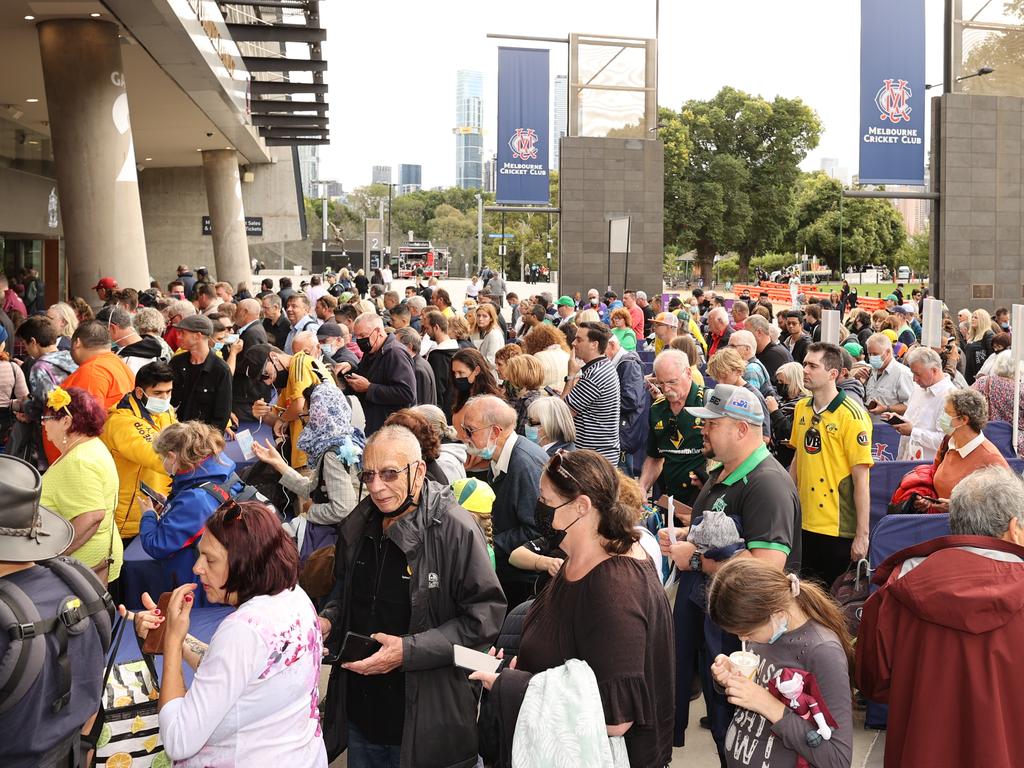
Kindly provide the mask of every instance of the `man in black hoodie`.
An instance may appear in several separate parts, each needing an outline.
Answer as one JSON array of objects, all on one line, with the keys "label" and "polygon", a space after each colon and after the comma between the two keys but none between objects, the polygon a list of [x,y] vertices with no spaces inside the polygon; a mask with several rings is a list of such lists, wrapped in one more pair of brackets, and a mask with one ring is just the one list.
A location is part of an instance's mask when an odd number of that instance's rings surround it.
[{"label": "man in black hoodie", "polygon": [[107,322],[112,342],[117,346],[117,354],[135,374],[144,366],[155,360],[169,361],[168,349],[159,339],[152,336],[143,337],[134,329],[132,317],[127,310],[120,307],[113,306],[105,308],[98,313],[97,319]]},{"label": "man in black hoodie", "polygon": [[421,322],[423,334],[429,337],[434,343],[427,355],[427,361],[434,373],[437,398],[437,404],[442,410],[450,424],[452,417],[452,405],[455,393],[451,385],[451,368],[452,360],[459,347],[457,341],[449,337],[447,319],[440,311],[431,311],[422,316]]}]

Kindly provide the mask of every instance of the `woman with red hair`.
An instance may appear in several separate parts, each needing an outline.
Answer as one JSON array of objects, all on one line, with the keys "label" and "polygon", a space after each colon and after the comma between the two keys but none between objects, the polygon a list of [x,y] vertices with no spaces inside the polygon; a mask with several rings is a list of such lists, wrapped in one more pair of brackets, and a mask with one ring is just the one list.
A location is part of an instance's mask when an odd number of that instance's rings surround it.
[{"label": "woman with red hair", "polygon": [[[173,591],[166,614],[158,614],[148,593],[142,599],[147,609],[132,616],[140,637],[166,621],[163,643],[164,665],[159,704],[160,735],[167,755],[180,767],[222,765],[328,767],[319,719],[319,676],[322,653],[321,630],[313,604],[298,584],[299,554],[274,513],[262,503],[228,501],[221,505],[206,522],[194,571],[209,602],[237,606],[237,610],[224,619],[208,645],[187,634],[196,583],[187,583]],[[191,688],[186,691],[182,670],[183,660],[197,671]]]}]

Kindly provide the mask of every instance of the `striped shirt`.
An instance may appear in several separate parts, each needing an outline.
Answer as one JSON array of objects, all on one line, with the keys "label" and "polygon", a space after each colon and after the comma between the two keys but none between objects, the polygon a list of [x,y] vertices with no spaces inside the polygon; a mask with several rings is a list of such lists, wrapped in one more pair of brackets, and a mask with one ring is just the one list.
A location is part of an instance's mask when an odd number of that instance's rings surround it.
[{"label": "striped shirt", "polygon": [[566,403],[575,411],[576,447],[593,450],[601,454],[616,466],[619,460],[619,419],[620,395],[618,378],[613,364],[603,355],[584,365],[580,372],[580,377],[566,397]]}]

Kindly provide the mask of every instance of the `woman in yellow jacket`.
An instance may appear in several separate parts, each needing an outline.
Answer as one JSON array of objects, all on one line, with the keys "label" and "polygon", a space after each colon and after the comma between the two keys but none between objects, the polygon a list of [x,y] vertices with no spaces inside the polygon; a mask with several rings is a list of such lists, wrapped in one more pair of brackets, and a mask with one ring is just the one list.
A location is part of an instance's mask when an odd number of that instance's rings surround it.
[{"label": "woman in yellow jacket", "polygon": [[117,468],[119,483],[118,503],[114,515],[121,538],[126,542],[138,535],[141,511],[137,502],[140,481],[166,496],[170,489],[171,480],[161,460],[153,449],[153,442],[160,431],[176,420],[170,401],[173,384],[173,371],[166,362],[156,361],[142,367],[135,376],[135,388],[110,409],[101,438],[112,456]]}]

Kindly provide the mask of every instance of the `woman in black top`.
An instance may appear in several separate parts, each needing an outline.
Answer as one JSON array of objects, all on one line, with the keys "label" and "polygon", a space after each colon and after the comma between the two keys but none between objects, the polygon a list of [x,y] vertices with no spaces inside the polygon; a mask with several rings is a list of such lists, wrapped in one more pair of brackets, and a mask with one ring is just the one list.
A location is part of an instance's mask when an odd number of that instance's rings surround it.
[{"label": "woman in black top", "polygon": [[369,287],[369,281],[361,268],[357,273],[353,281],[357,292],[360,298],[361,299],[365,298]]},{"label": "woman in black top", "polygon": [[992,341],[995,335],[991,328],[992,324],[990,314],[985,309],[977,309],[971,314],[969,328],[964,349],[965,367],[964,378],[969,386],[973,383],[989,355],[992,354]]},{"label": "woman in black top", "polygon": [[[481,679],[491,691],[499,712],[518,712],[518,707],[508,708],[507,697],[524,692],[523,682],[533,675],[565,664],[570,658],[585,661],[595,674],[609,736],[624,736],[631,766],[665,766],[671,761],[674,714],[674,672],[675,658],[671,610],[655,568],[639,544],[634,522],[637,514],[618,501],[618,475],[608,461],[594,451],[582,450],[552,456],[541,477],[536,519],[551,546],[560,548],[567,556],[564,565],[536,599],[526,617],[517,661],[500,674],[473,673],[470,679]],[[505,734],[515,731],[502,724]]]}]

